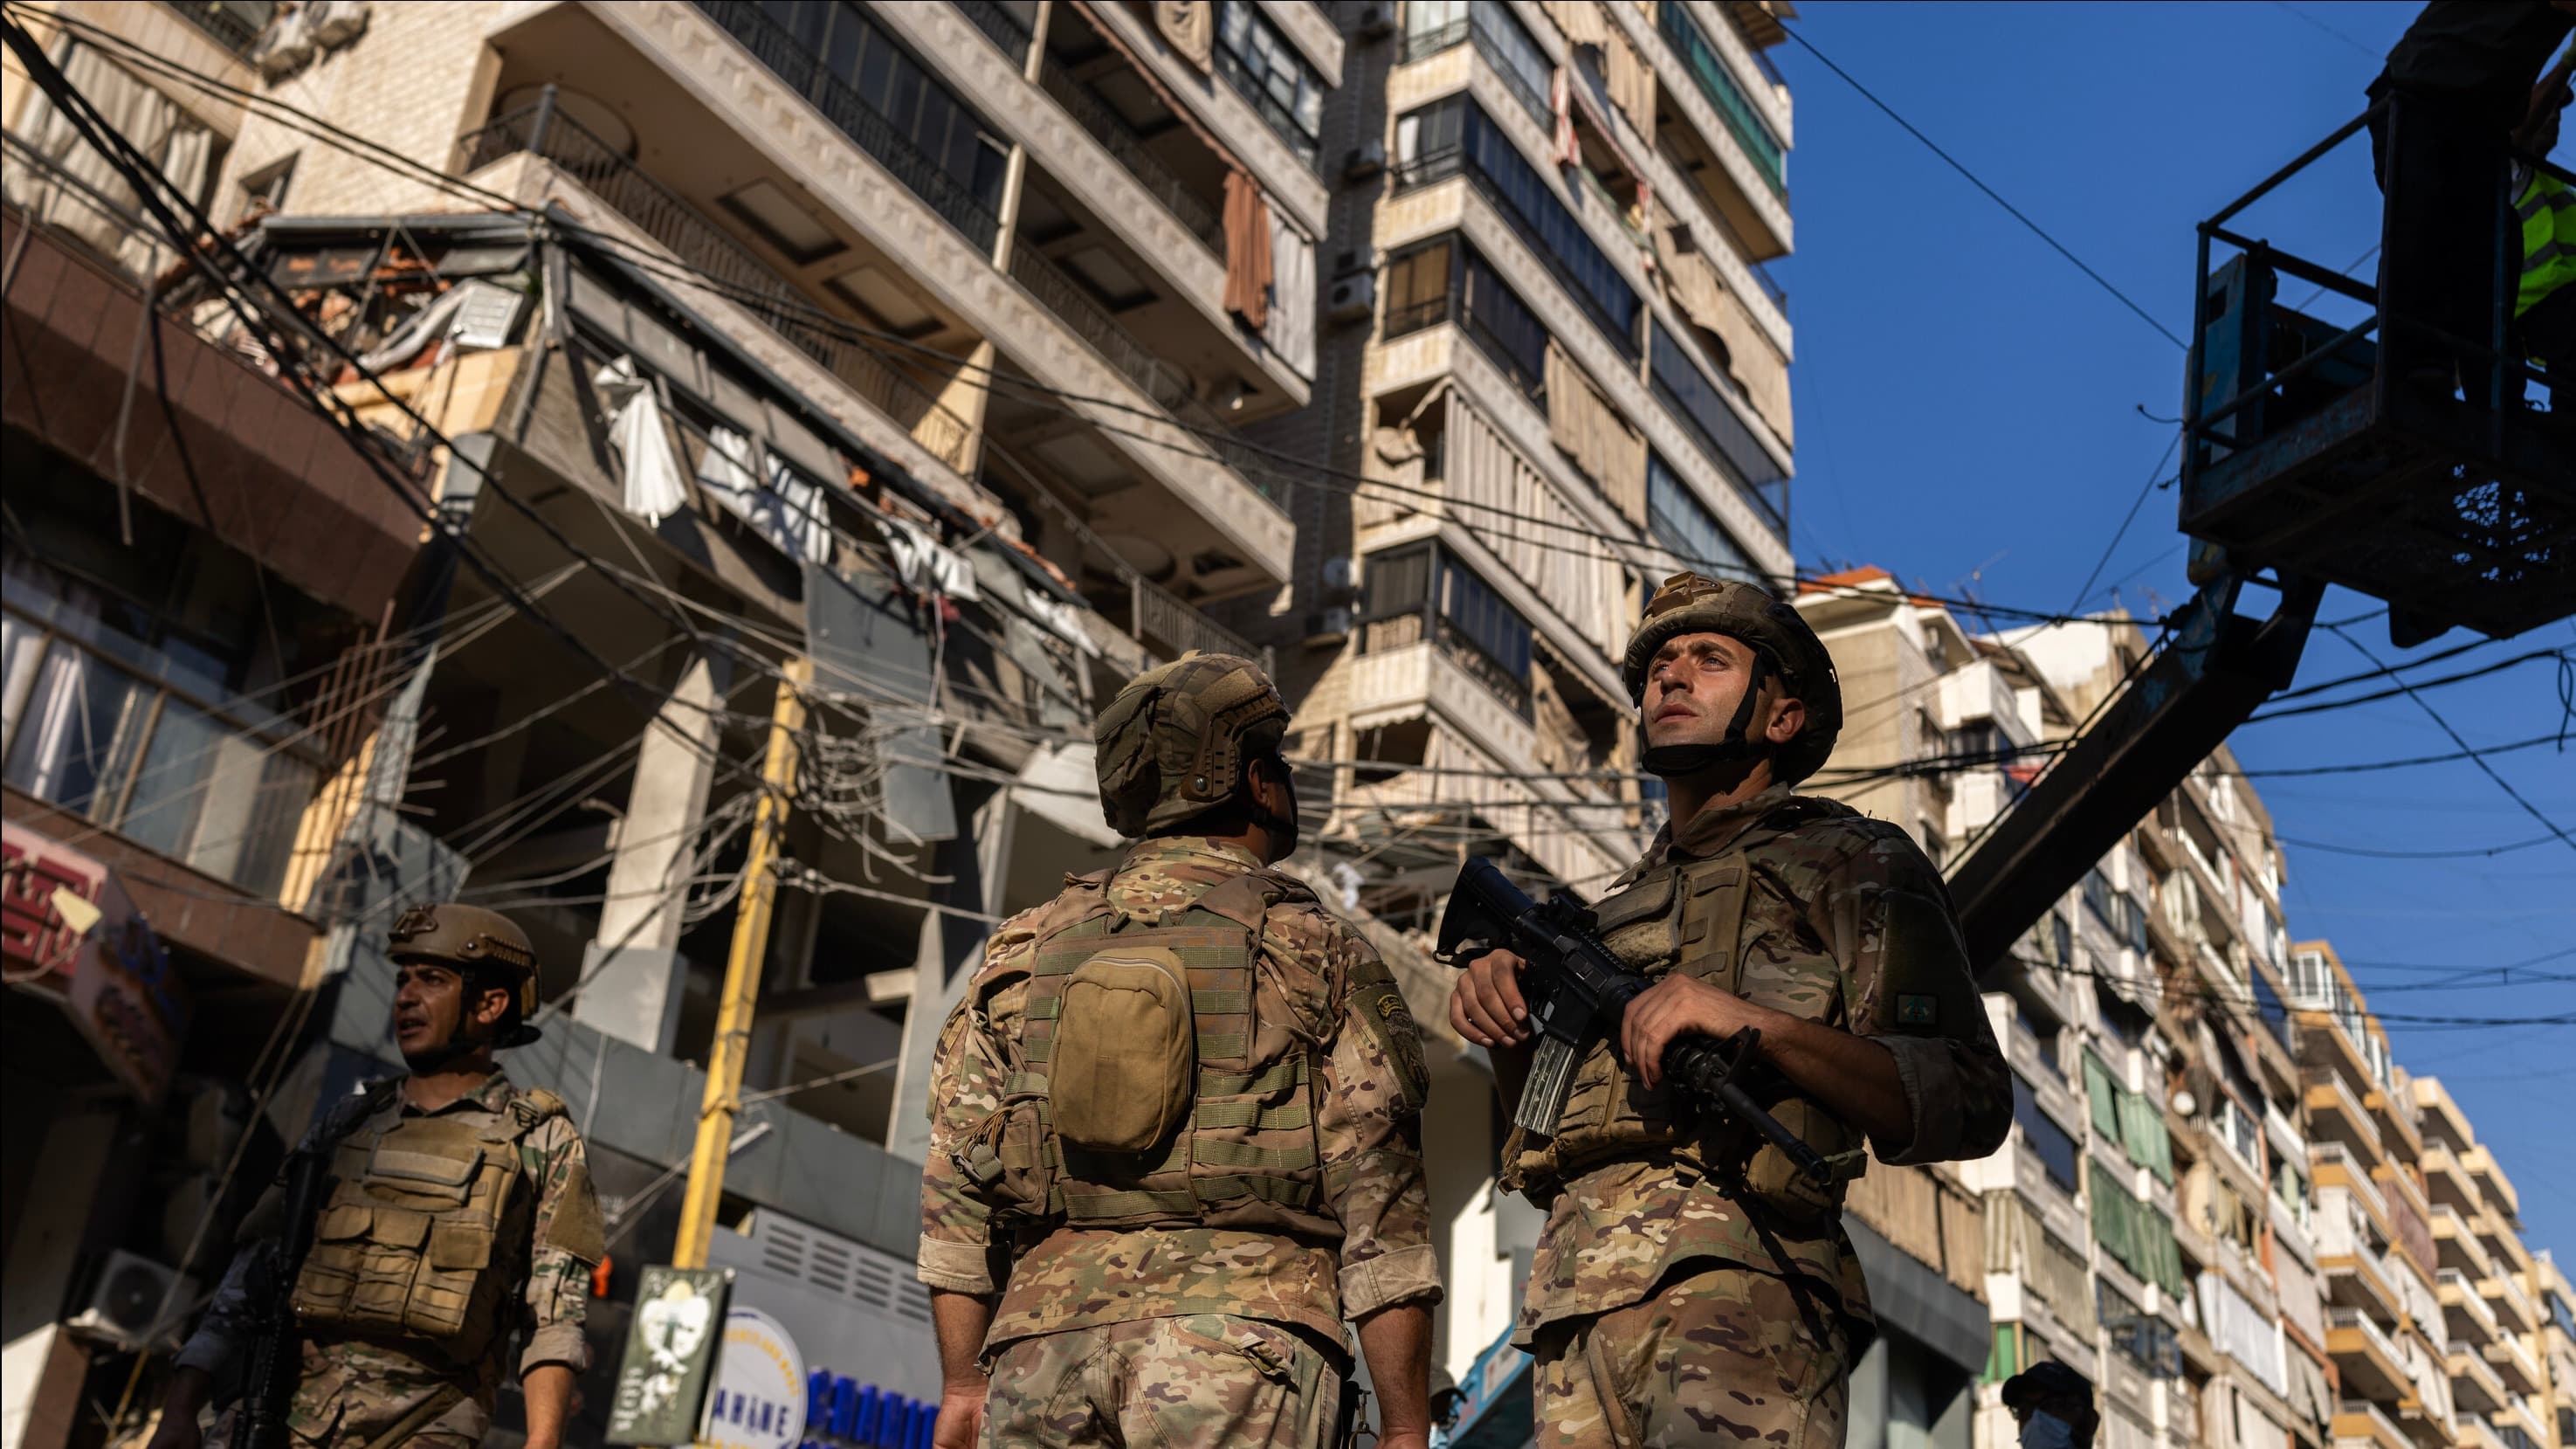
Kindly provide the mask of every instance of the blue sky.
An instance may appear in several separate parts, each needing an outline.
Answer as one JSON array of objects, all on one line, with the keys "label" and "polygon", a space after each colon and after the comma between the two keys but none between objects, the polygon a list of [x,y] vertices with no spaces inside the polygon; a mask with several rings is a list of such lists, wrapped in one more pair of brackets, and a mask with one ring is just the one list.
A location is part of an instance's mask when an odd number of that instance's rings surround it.
[{"label": "blue sky", "polygon": [[[1799,253],[1775,268],[1791,292],[1799,453],[1792,535],[1801,563],[1876,563],[1905,579],[2018,607],[2061,610],[2073,602],[2174,433],[2139,414],[2177,415],[2183,354],[1905,134],[1793,41],[1772,52],[1797,97],[1791,184]],[[2178,334],[2189,319],[2195,224],[2359,111],[2380,58],[2416,12],[2413,4],[1873,4],[1802,0],[1801,33]],[[2522,1018],[2576,1011],[2576,969],[2576,957],[2450,984],[2429,968],[2516,963],[2576,944],[2576,852],[2555,842],[2485,858],[2384,861],[2292,846],[2285,905],[2294,938],[2331,938],[2381,1010],[2419,1015]],[[2576,1163],[2566,1156],[2567,1102],[2576,1099],[2576,1027],[2391,1025],[2400,1061],[2447,1082],[2518,1188],[2530,1245],[2576,1254]],[[2383,850],[2483,850],[2547,833],[2469,762],[2377,773],[2257,783],[2283,837]],[[2240,730],[2232,743],[2248,770],[2407,757],[2456,748],[2417,705],[2404,698]],[[2376,239],[2377,196],[2359,147],[2254,219],[2262,235],[2335,265],[2358,260]],[[2551,733],[2562,719],[2556,667],[2543,661],[2425,695],[2474,746]],[[2101,574],[2133,609],[2152,614],[2189,596],[2171,491],[2152,496]],[[2576,757],[2545,746],[2490,761],[2523,796],[2563,827],[2576,831]],[[2302,663],[2302,684],[2370,668],[2352,646],[2320,631]],[[2564,621],[2429,672],[2576,642]],[[2374,601],[2336,590],[2322,617],[2363,613]],[[2400,658],[2377,621],[2354,631],[2382,659]],[[2403,657],[2468,642],[2457,632]]]}]

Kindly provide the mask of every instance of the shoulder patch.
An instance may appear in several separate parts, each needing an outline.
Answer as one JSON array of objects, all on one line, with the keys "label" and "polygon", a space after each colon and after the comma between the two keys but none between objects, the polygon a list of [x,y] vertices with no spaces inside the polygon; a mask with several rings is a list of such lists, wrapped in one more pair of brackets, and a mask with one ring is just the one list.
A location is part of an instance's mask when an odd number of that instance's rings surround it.
[{"label": "shoulder patch", "polygon": [[1429,1083],[1420,1030],[1397,984],[1380,964],[1374,971],[1363,971],[1352,983],[1346,1017],[1360,1029],[1373,1060],[1371,1068],[1388,1076],[1405,1113],[1418,1113],[1427,1101]]}]

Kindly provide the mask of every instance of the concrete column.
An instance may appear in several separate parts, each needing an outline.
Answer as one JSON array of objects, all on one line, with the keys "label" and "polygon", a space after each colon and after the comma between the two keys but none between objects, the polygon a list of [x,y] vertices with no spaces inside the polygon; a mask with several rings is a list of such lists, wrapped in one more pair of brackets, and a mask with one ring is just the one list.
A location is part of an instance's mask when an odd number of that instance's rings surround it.
[{"label": "concrete column", "polygon": [[584,974],[591,982],[573,1004],[572,1016],[580,1022],[659,1055],[671,1051],[684,985],[685,964],[676,949],[682,930],[680,905],[707,804],[719,731],[711,711],[720,694],[715,663],[702,656],[691,659],[654,724],[643,736],[625,815],[619,824],[598,935],[585,951]]}]

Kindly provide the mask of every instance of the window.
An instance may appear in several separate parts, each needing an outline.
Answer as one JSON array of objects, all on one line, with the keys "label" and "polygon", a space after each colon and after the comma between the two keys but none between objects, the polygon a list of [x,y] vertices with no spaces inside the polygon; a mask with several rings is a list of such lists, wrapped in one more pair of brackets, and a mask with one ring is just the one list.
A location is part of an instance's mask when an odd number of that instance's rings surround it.
[{"label": "window", "polygon": [[1397,255],[1386,264],[1386,304],[1383,338],[1390,340],[1436,325],[1448,318],[1455,244],[1445,237]]},{"label": "window", "polygon": [[1723,58],[1698,25],[1675,0],[1663,0],[1656,6],[1659,30],[1774,194],[1785,198],[1785,148],[1762,120],[1737,83]]},{"label": "window", "polygon": [[1364,562],[1365,588],[1361,653],[1385,652],[1433,638],[1445,654],[1496,692],[1525,719],[1531,716],[1530,680],[1533,643],[1531,626],[1490,584],[1434,544],[1422,543],[1369,556]]},{"label": "window", "polygon": [[1533,399],[1544,395],[1547,330],[1542,322],[1481,255],[1465,249],[1460,291],[1467,330],[1483,350]]},{"label": "window", "polygon": [[1509,136],[1464,95],[1454,95],[1399,118],[1397,126],[1398,190],[1430,184],[1465,170],[1484,195],[1506,215],[1623,356],[1637,356],[1637,323],[1643,305],[1613,264],[1542,176],[1520,153]]},{"label": "window", "polygon": [[2039,1160],[2051,1180],[2069,1193],[2076,1192],[2078,1185],[2078,1149],[2076,1139],[2042,1109],[2033,1088],[2017,1071],[2013,1076],[2015,1120],[2022,1130],[2025,1143]]},{"label": "window", "polygon": [[1759,581],[1759,573],[1685,481],[1660,455],[1649,451],[1647,467],[1648,525],[1650,536],[1688,568],[1730,578]]},{"label": "window", "polygon": [[1215,58],[1218,70],[1309,168],[1318,167],[1320,155],[1319,133],[1325,85],[1318,71],[1260,12],[1252,0],[1218,0]]},{"label": "window", "polygon": [[770,71],[805,95],[836,127],[894,172],[903,183],[978,244],[990,245],[1007,162],[1006,149],[983,119],[853,3],[797,3],[793,0],[762,0],[756,5],[698,0],[701,6],[745,43]]},{"label": "window", "polygon": [[1532,117],[1544,126],[1554,125],[1552,94],[1555,73],[1551,60],[1512,13],[1508,4],[1488,3],[1470,6],[1474,45]]},{"label": "window", "polygon": [[1468,37],[1470,7],[1466,0],[1410,0],[1405,6],[1405,30],[1398,63],[1410,63],[1444,51],[1464,42]]},{"label": "window", "polygon": [[245,221],[283,210],[300,153],[293,153],[261,168],[240,180],[241,202],[238,218]]},{"label": "window", "polygon": [[1787,482],[1749,432],[1717,384],[1705,374],[1660,324],[1650,322],[1650,371],[1653,388],[1671,412],[1682,421],[1707,456],[1729,478],[1781,537],[1786,538]]},{"label": "window", "polygon": [[2292,1028],[2286,1007],[2264,971],[2255,969],[2248,972],[2252,982],[2255,1007],[2262,1020],[2284,1047],[2293,1049]]},{"label": "window", "polygon": [[[150,575],[84,577],[52,565],[77,559],[40,502],[27,503],[31,552],[12,543],[5,553],[7,613],[0,616],[0,666],[12,688],[4,741],[6,782],[180,863],[260,895],[273,895],[284,878],[302,814],[320,780],[319,767],[296,748],[305,731],[276,712],[282,664],[265,646],[259,591],[249,560],[150,507],[136,505],[137,557],[156,561]],[[298,595],[273,588],[286,639],[296,639]],[[38,477],[12,496],[38,499],[62,494]],[[91,479],[76,488],[83,501],[112,500],[112,492]],[[111,515],[93,536],[113,542],[117,532]],[[272,687],[243,694],[264,677]]]}]

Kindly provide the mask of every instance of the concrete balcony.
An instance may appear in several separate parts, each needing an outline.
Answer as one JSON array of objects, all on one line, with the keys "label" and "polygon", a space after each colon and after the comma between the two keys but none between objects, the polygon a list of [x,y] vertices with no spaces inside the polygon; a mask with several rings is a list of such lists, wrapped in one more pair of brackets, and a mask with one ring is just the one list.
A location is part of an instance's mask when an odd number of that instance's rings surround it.
[{"label": "concrete balcony", "polygon": [[2327,1348],[2348,1390],[2357,1390],[2376,1402],[2391,1402],[2412,1396],[2412,1383],[2405,1358],[2378,1323],[2358,1308],[2338,1306],[2328,1308]]},{"label": "concrete balcony", "polygon": [[[1780,465],[1751,430],[1743,440],[1752,450],[1744,467],[1704,443],[1705,429],[1683,421],[1639,376],[1635,360],[1621,354],[1568,285],[1525,237],[1527,227],[1498,208],[1461,161],[1435,157],[1413,163],[1419,170],[1376,208],[1375,232],[1382,251],[1453,232],[1483,257],[1564,350],[1578,362],[1630,428],[1636,429],[1753,561],[1766,572],[1789,573],[1793,561],[1776,527],[1768,500],[1737,480]],[[1458,350],[1454,345],[1427,340],[1443,321],[1475,330],[1462,296],[1434,301],[1448,310],[1438,316],[1387,317],[1382,327],[1391,337],[1373,350],[1368,387],[1379,396],[1430,377]],[[1488,343],[1482,349],[1510,378],[1525,398],[1535,398],[1543,386],[1542,359],[1514,358],[1506,347]],[[1748,405],[1729,393],[1729,419],[1759,426]]]},{"label": "concrete balcony", "polygon": [[2436,1287],[2437,1296],[2445,1311],[2446,1324],[2452,1344],[2481,1348],[2496,1341],[2505,1331],[2484,1299],[2478,1292],[2475,1278],[2455,1269],[2444,1268],[2439,1271]]},{"label": "concrete balcony", "polygon": [[2428,1194],[2434,1206],[2449,1205],[2465,1218],[2474,1218],[2482,1214],[2485,1205],[2482,1193],[2461,1155],[2444,1145],[2437,1143],[2426,1146],[2415,1159],[2425,1176]]},{"label": "concrete balcony", "polygon": [[2518,1193],[2502,1171],[2490,1149],[2480,1145],[2469,1147],[2461,1156],[2461,1161],[2485,1198],[2509,1218],[2518,1216]]},{"label": "concrete balcony", "polygon": [[[1427,718],[1452,733],[1474,753],[1455,760],[1459,766],[1538,776],[1535,729],[1503,697],[1441,644],[1427,640],[1348,659],[1342,684],[1350,727],[1359,731]],[[1399,814],[1407,807],[1437,803],[1476,805],[1494,827],[1562,880],[1595,879],[1624,868],[1626,860],[1612,842],[1633,848],[1634,832],[1624,832],[1619,808],[1577,795],[1561,780],[1442,776],[1425,771],[1417,775],[1399,773],[1379,784],[1356,786],[1344,793],[1350,807]]]},{"label": "concrete balcony", "polygon": [[2506,1449],[2504,1441],[2484,1418],[2474,1415],[2464,1415],[2455,1418],[2455,1428],[2459,1434],[2456,1443],[2459,1449]]},{"label": "concrete balcony", "polygon": [[1699,186],[1713,206],[1754,249],[1750,259],[1761,260],[1792,251],[1794,240],[1782,155],[1788,137],[1775,131],[1774,118],[1762,115],[1743,76],[1754,73],[1749,66],[1739,69],[1733,58],[1745,48],[1729,26],[1707,24],[1676,0],[1661,0],[1650,35],[1643,15],[1616,5],[1606,11],[1624,28],[1657,73],[1659,94],[1674,114],[1670,122],[1659,117],[1657,141]]},{"label": "concrete balcony", "polygon": [[2494,1276],[2497,1270],[2486,1247],[2460,1212],[2448,1203],[2435,1205],[2428,1219],[2435,1242],[2439,1267],[2445,1270],[2456,1269],[2472,1280]]},{"label": "concrete balcony", "polygon": [[2391,1151],[2413,1156],[2426,1149],[2412,1101],[2373,1081],[2364,1097],[2364,1105],[2372,1112],[2374,1121]]},{"label": "concrete balcony", "polygon": [[2503,1272],[2530,1275],[2536,1270],[2534,1261],[2510,1219],[2491,1201],[2485,1214],[2472,1222],[2480,1241]]},{"label": "concrete balcony", "polygon": [[[1048,222],[1047,235],[1024,234],[1013,246],[1014,276],[1021,256],[1042,251],[1064,259],[1089,258],[1110,242],[1121,273],[1154,276],[1172,296],[1121,310],[1120,330],[1154,337],[1156,360],[1176,364],[1187,376],[1232,376],[1251,385],[1232,411],[1245,421],[1307,402],[1309,383],[1223,310],[1226,275],[1220,224],[1224,162],[1198,144],[1193,185],[1135,134],[1104,97],[1055,61],[1056,51],[1096,56],[1106,48],[1079,14],[1067,13],[1050,25],[1047,83],[1031,83],[1022,64],[981,39],[963,11],[949,4],[875,6],[869,13],[940,74],[963,100],[1025,147],[1027,163],[1062,195],[1080,198],[1090,222],[1058,238],[1053,216],[1042,218],[1023,199],[1022,220]],[[1128,63],[1113,52],[1084,66],[1087,75]],[[1278,305],[1313,307],[1313,297],[1282,298]],[[1068,49],[1087,34],[1094,42],[1084,51]],[[1095,328],[1078,328],[1098,348]],[[1114,341],[1102,351],[1116,361]]]},{"label": "concrete balcony", "polygon": [[[2518,1430],[2530,1446],[2545,1446],[2553,1442],[2539,1415],[2527,1400],[2515,1397],[2501,1410],[2491,1417],[2491,1422],[2501,1430]],[[2506,1437],[2510,1443],[2511,1435],[2506,1433]]]},{"label": "concrete balcony", "polygon": [[2028,745],[2036,741],[2028,722],[2023,719],[2013,681],[1991,661],[1981,659],[1938,678],[1933,704],[1936,721],[1943,730],[1956,730],[1973,723],[1992,721],[2015,745]]},{"label": "concrete balcony", "polygon": [[[1150,541],[1157,563],[1180,563],[1165,582],[1186,597],[1223,596],[1287,579],[1295,529],[1284,511],[1179,409],[1196,402],[1181,366],[1150,370],[1064,314],[1074,311],[992,265],[999,224],[984,197],[930,158],[757,7],[734,0],[653,0],[632,5],[555,5],[519,11],[493,41],[503,54],[502,92],[562,73],[579,75],[585,94],[630,120],[634,149],[654,159],[656,183],[703,217],[757,215],[734,235],[745,250],[772,253],[803,297],[832,298],[869,328],[957,358],[988,341],[1001,353],[995,370],[1067,400],[1048,418],[1071,435],[1045,436],[1025,447],[1086,510],[1085,522],[1104,539]],[[927,387],[962,417],[978,418],[988,379],[909,351]],[[990,436],[1022,436],[1017,419],[988,419]],[[782,225],[811,245],[790,255]],[[965,29],[960,38],[990,50],[985,38]]]},{"label": "concrete balcony", "polygon": [[2531,1353],[2522,1336],[2507,1332],[2482,1347],[2483,1358],[2493,1368],[2506,1388],[2516,1394],[2541,1394],[2551,1387],[2540,1361]]},{"label": "concrete balcony", "polygon": [[2385,1150],[2376,1126],[2346,1078],[2338,1073],[2310,1073],[2303,1094],[2310,1141],[2319,1152],[2329,1146],[2339,1146],[2346,1155],[2347,1172],[2367,1173],[2384,1159]]},{"label": "concrete balcony", "polygon": [[2479,1351],[2471,1347],[2454,1345],[2443,1360],[2450,1379],[2453,1402],[2463,1417],[2486,1414],[2502,1406],[2508,1395],[2502,1380]]},{"label": "concrete balcony", "polygon": [[2331,1430],[2338,1447],[2368,1445],[2372,1449],[2415,1449],[2413,1440],[2403,1433],[2378,1403],[2369,1400],[2346,1398],[2337,1403],[2331,1422]]}]

